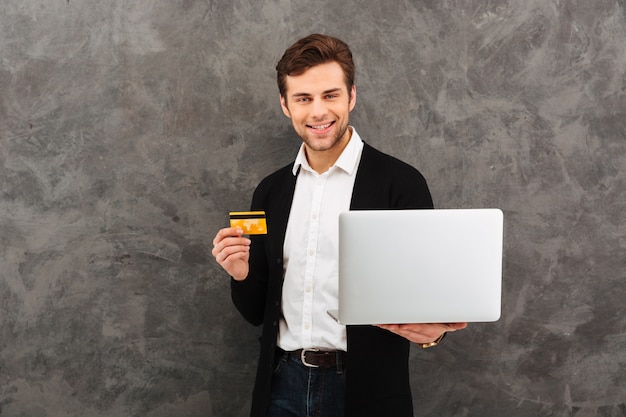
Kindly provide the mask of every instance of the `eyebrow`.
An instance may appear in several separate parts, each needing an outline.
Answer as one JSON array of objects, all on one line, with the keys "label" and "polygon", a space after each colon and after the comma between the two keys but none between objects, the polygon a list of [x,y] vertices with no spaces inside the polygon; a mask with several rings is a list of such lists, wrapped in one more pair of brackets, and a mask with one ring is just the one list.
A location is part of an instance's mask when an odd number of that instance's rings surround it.
[{"label": "eyebrow", "polygon": [[[327,90],[323,92],[322,91],[322,95],[325,95],[333,93],[337,93],[342,91],[342,89],[338,87],[339,88],[335,88]],[[310,96],[313,94],[301,92],[303,93],[294,93],[292,96],[293,98]]]}]

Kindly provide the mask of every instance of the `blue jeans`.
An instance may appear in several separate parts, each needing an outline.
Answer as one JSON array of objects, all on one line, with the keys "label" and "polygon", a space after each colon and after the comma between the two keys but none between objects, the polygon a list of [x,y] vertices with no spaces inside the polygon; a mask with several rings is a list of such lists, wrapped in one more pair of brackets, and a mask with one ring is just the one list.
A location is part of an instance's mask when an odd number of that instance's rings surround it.
[{"label": "blue jeans", "polygon": [[344,417],[345,392],[345,378],[343,372],[335,367],[326,367],[314,368],[306,366],[298,359],[283,354],[276,358],[276,365],[272,381],[272,395],[271,402],[267,417]]}]

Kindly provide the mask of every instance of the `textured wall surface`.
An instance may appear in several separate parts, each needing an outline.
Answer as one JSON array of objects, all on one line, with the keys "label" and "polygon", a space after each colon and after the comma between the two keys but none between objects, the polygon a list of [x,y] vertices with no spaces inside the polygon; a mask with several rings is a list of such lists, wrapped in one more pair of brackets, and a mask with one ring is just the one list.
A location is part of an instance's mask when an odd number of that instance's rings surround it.
[{"label": "textured wall surface", "polygon": [[413,0],[383,2],[260,0],[149,0],[143,1],[1,0],[0,9],[0,415],[4,417],[246,416],[249,405],[260,330],[245,323],[231,305],[227,279],[209,253],[214,233],[227,222],[227,211],[247,208],[253,188],[261,178],[294,158],[299,142],[279,107],[274,67],[284,48],[311,31],[337,35],[351,44],[357,64],[358,102],[351,121],[368,142],[418,167],[427,178],[438,208],[499,207],[506,213],[503,316],[497,323],[475,324],[428,351],[412,349],[412,381],[417,416],[546,417],[626,416],[626,5],[624,0]]}]

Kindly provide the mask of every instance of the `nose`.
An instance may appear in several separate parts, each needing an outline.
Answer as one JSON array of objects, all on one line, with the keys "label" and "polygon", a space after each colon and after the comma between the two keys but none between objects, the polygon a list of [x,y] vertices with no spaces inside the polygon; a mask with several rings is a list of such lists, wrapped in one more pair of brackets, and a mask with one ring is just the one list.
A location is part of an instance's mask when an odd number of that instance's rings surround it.
[{"label": "nose", "polygon": [[312,111],[311,115],[313,119],[320,120],[324,119],[327,113],[327,107],[323,100],[319,99],[313,101]]}]

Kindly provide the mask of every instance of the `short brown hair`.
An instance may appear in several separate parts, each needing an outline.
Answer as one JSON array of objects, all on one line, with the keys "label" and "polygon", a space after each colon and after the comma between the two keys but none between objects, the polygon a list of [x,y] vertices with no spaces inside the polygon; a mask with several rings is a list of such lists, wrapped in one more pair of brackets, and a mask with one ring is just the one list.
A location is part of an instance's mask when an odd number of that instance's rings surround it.
[{"label": "short brown hair", "polygon": [[285,97],[286,91],[286,76],[291,75],[300,75],[313,66],[330,62],[337,62],[341,67],[345,76],[348,93],[350,94],[354,84],[355,72],[355,66],[352,58],[352,54],[347,44],[339,39],[327,35],[317,34],[311,34],[299,40],[287,49],[282,57],[276,66],[278,87],[281,96]]}]

